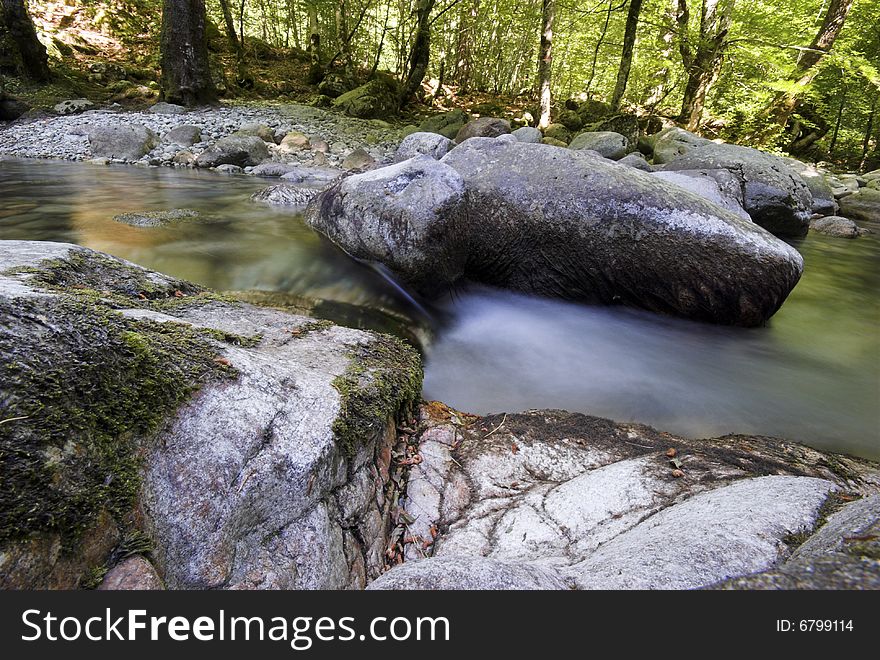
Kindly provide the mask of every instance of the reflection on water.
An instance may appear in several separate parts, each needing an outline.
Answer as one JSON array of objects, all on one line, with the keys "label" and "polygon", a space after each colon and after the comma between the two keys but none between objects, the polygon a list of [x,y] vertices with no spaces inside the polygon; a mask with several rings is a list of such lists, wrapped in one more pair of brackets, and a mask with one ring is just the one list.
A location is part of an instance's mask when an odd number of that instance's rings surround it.
[{"label": "reflection on water", "polygon": [[[880,233],[852,241],[812,235],[797,246],[805,256],[806,274],[782,309],[764,329],[719,328],[623,309],[588,307],[477,288],[461,293],[444,304],[447,320],[427,354],[425,395],[475,413],[553,407],[642,422],[685,435],[706,436],[737,432],[785,436],[817,446],[880,459]],[[73,163],[0,161],[0,238],[67,241],[102,250],[154,269],[222,290],[258,290],[327,299],[327,311],[363,304],[417,315],[412,303],[382,271],[360,266],[323,241],[294,214],[251,203],[248,196],[268,182],[248,178],[161,169],[109,168]],[[160,228],[133,228],[111,220],[119,212],[189,208],[200,211],[203,221]]]}]

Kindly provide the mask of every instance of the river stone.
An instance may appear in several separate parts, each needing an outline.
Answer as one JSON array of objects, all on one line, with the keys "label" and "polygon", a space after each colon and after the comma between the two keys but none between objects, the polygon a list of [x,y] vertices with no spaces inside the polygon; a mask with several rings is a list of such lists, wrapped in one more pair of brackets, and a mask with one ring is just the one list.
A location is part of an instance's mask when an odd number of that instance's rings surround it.
[{"label": "river stone", "polygon": [[541,143],[550,146],[561,148],[567,148],[567,142],[550,137],[544,137],[541,141]]},{"label": "river stone", "polygon": [[84,248],[51,242],[0,241],[0,359],[19,366],[0,383],[5,419],[40,410],[39,422],[28,418],[5,424],[0,451],[8,457],[15,446],[18,468],[0,493],[0,504],[8,518],[0,538],[0,582],[4,588],[76,588],[95,566],[110,565],[123,532],[141,534],[161,579],[170,588],[361,588],[384,569],[391,507],[397,505],[396,487],[388,476],[392,445],[396,444],[395,420],[419,394],[421,375],[418,354],[396,339],[222,298],[193,285]]},{"label": "river stone", "polygon": [[595,132],[613,132],[623,135],[626,139],[630,150],[635,148],[638,143],[641,132],[638,119],[635,115],[626,113],[621,113],[603,119],[584,128],[587,130]]},{"label": "river stone", "polygon": [[92,156],[114,158],[128,160],[137,160],[151,151],[160,143],[159,138],[152,130],[142,125],[114,125],[110,126],[99,126],[91,129],[88,134]]},{"label": "river stone", "polygon": [[[827,493],[839,486],[874,495],[878,487],[877,463],[833,456],[786,441],[769,438],[732,436],[692,441],[637,424],[619,423],[575,413],[541,410],[474,418],[432,401],[421,406],[417,462],[410,472],[405,508],[413,520],[407,524],[403,565],[382,576],[372,588],[446,588],[474,584],[462,569],[478,558],[477,570],[536,569],[557,582],[540,588],[593,588],[617,580],[613,587],[689,588],[712,585],[723,579],[760,570],[788,556],[784,542],[791,535],[811,532]],[[827,468],[840,458],[846,479]],[[450,578],[442,578],[443,567],[448,567]]]},{"label": "river stone", "polygon": [[659,512],[604,545],[584,561],[570,568],[580,589],[688,589],[709,585],[724,579],[754,572],[771,567],[779,560],[779,544],[789,535],[811,530],[817,520],[819,509],[835,486],[831,481],[807,477],[768,476],[744,480],[704,493],[697,494],[682,503]]},{"label": "river stone", "polygon": [[86,99],[79,98],[81,99],[72,99],[63,101],[55,105],[53,109],[57,114],[64,115],[69,115],[81,113],[89,109],[94,107],[94,103]]},{"label": "river stone", "polygon": [[785,163],[798,174],[810,190],[813,198],[812,213],[828,216],[834,215],[839,210],[831,187],[826,178],[825,174],[814,167],[793,158],[784,158]]},{"label": "river stone", "polygon": [[255,136],[270,144],[275,144],[275,131],[267,125],[258,123],[248,123],[243,125],[232,135],[249,136]]},{"label": "river stone", "polygon": [[704,169],[726,169],[738,177],[743,189],[744,207],[754,221],[772,233],[783,236],[802,236],[808,229],[813,204],[811,192],[799,175],[788,166],[783,159],[751,148],[736,145],[711,143],[692,150],[666,164],[665,171]]},{"label": "river stone", "polygon": [[198,126],[185,124],[175,127],[164,134],[163,139],[164,143],[174,144],[189,147],[196,143],[201,141],[201,131]]},{"label": "river stone", "polygon": [[857,224],[850,219],[838,216],[825,216],[811,221],[810,228],[813,231],[830,236],[842,238],[856,238],[862,234],[862,231]]},{"label": "river stone", "polygon": [[187,110],[184,106],[163,102],[158,102],[150,107],[147,111],[152,114],[157,114],[176,115],[185,114]]},{"label": "river stone", "polygon": [[407,281],[422,290],[440,289],[463,274],[465,261],[468,257],[458,240],[465,190],[462,178],[454,169],[428,156],[421,155],[400,163],[347,177],[317,197],[306,211],[306,222],[338,244],[353,257],[383,263],[397,273],[405,273]]},{"label": "river stone", "polygon": [[455,142],[459,144],[470,138],[479,137],[487,137],[491,138],[510,133],[511,129],[509,121],[505,119],[490,117],[482,117],[471,121],[463,126],[458,132],[455,137]]},{"label": "river stone", "polygon": [[240,136],[230,135],[219,140],[197,157],[196,166],[202,168],[216,167],[225,164],[231,164],[241,167],[258,165],[269,158],[269,153],[265,143],[261,138],[254,136]]},{"label": "river stone", "polygon": [[653,161],[655,165],[668,163],[681,156],[699,147],[710,144],[710,141],[678,127],[669,127],[652,136],[640,140],[639,146],[653,155]]},{"label": "river stone", "polygon": [[296,169],[299,166],[293,164],[278,162],[268,162],[255,166],[249,173],[255,176],[272,177],[280,177]]},{"label": "river stone", "polygon": [[294,165],[287,173],[283,174],[280,178],[285,181],[310,185],[325,185],[345,175],[344,171],[336,168],[328,167],[316,166]]},{"label": "river stone", "polygon": [[624,165],[648,172],[654,172],[654,167],[648,163],[644,156],[639,152],[634,152],[627,155],[618,161],[619,164]]},{"label": "river stone", "polygon": [[125,559],[108,571],[97,589],[101,590],[126,591],[163,590],[164,586],[154,567],[143,556],[134,556]]},{"label": "river stone", "polygon": [[252,195],[252,200],[266,204],[282,206],[305,207],[311,199],[317,195],[319,190],[292,185],[278,184],[266,188]]},{"label": "river stone", "polygon": [[[701,196],[715,203],[742,218],[751,221],[749,214],[743,209],[742,202],[733,195],[722,189],[717,180],[704,171],[694,170],[690,171],[661,171],[653,173],[656,177],[674,184]],[[732,175],[725,170],[715,170],[714,173],[722,173],[733,179]]]},{"label": "river stone", "polygon": [[189,209],[173,209],[166,211],[153,211],[133,212],[120,214],[113,217],[115,221],[137,227],[158,227],[184,220],[199,218],[200,214],[197,211]]},{"label": "river stone", "polygon": [[355,170],[362,171],[371,169],[376,165],[376,161],[367,151],[362,148],[357,148],[346,156],[341,164],[342,169],[347,170]]},{"label": "river stone", "polygon": [[539,566],[497,561],[479,557],[463,557],[445,558],[429,558],[405,563],[380,577],[368,586],[368,590],[564,590],[569,587],[560,576]]},{"label": "river stone", "polygon": [[305,150],[310,148],[310,139],[303,133],[299,131],[290,131],[285,135],[280,144],[280,151],[283,153],[294,153],[300,151]]},{"label": "river stone", "polygon": [[222,164],[213,169],[217,170],[215,171],[225,174],[239,174],[243,173],[243,168],[237,165],[231,164]]},{"label": "river stone", "polygon": [[438,160],[444,156],[455,144],[451,140],[437,133],[423,132],[417,132],[409,135],[402,140],[395,154],[394,159],[396,163],[419,155],[426,155]]},{"label": "river stone", "polygon": [[617,133],[604,131],[606,132],[587,132],[581,133],[574,137],[569,146],[570,149],[578,150],[583,149],[595,151],[603,156],[612,160],[618,160],[626,155],[629,145],[628,141],[624,136]]},{"label": "river stone", "polygon": [[541,132],[539,129],[532,127],[524,126],[513,131],[512,134],[518,141],[526,143],[540,143],[543,137]]},{"label": "river stone", "polygon": [[867,188],[863,188],[856,193],[844,197],[839,200],[841,215],[853,219],[874,222],[880,222],[880,191]]},{"label": "river stone", "polygon": [[418,131],[425,132],[437,133],[449,139],[454,139],[461,128],[470,120],[470,116],[461,109],[454,109],[454,110],[429,117],[422,121],[418,127]]}]

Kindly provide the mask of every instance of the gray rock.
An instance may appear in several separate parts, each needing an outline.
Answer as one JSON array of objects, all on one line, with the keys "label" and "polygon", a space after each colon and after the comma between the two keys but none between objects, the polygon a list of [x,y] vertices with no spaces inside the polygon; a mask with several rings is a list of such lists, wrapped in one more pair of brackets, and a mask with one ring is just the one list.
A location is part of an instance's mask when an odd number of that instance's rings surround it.
[{"label": "gray rock", "polygon": [[873,222],[880,222],[880,191],[869,188],[864,188],[858,192],[844,197],[839,200],[841,215],[852,219]]},{"label": "gray rock", "polygon": [[201,130],[198,126],[192,125],[184,124],[176,127],[165,133],[163,137],[163,142],[173,144],[189,147],[202,140]]},{"label": "gray rock", "polygon": [[354,170],[363,171],[371,169],[376,165],[376,161],[367,151],[362,148],[357,148],[346,156],[341,165],[344,170]]},{"label": "gray rock", "polygon": [[240,167],[258,165],[269,158],[269,153],[265,142],[257,136],[236,136],[230,135],[219,140],[197,157],[195,166],[203,168],[215,167],[225,164],[232,164]]},{"label": "gray rock", "polygon": [[532,127],[524,126],[513,131],[512,134],[518,141],[526,143],[540,143],[543,136],[539,129]]},{"label": "gray rock", "polygon": [[455,137],[455,142],[459,144],[470,138],[479,137],[488,137],[493,138],[511,132],[511,127],[509,121],[505,119],[489,117],[482,117],[477,119],[473,120],[461,127]]},{"label": "gray rock", "polygon": [[108,571],[97,589],[101,590],[126,591],[163,590],[164,586],[154,567],[143,556],[134,556],[125,559]]},{"label": "gray rock", "polygon": [[177,222],[199,218],[200,214],[197,211],[189,209],[174,209],[167,211],[146,211],[120,214],[113,217],[115,221],[138,227],[158,227]]},{"label": "gray rock", "polygon": [[810,190],[813,200],[812,213],[828,216],[834,215],[838,209],[831,185],[827,181],[825,174],[814,167],[793,158],[784,158],[785,163],[798,174]]},{"label": "gray rock", "polygon": [[346,173],[342,170],[329,167],[312,167],[301,165],[296,165],[289,171],[281,176],[281,179],[293,183],[299,183],[309,185],[325,185],[341,177]]},{"label": "gray rock", "polygon": [[128,160],[136,160],[152,151],[160,142],[158,136],[150,129],[142,125],[113,125],[99,126],[91,129],[88,134],[88,138],[92,155],[96,157],[104,157]]},{"label": "gray rock", "polygon": [[734,145],[710,143],[692,150],[666,164],[665,171],[703,169],[715,170],[726,169],[739,178],[743,189],[744,207],[754,222],[775,234],[785,236],[801,236],[808,230],[813,203],[810,191],[800,176],[787,165],[783,159],[751,148]]},{"label": "gray rock", "polygon": [[[169,588],[362,588],[383,570],[391,513],[399,494],[389,476],[396,416],[403,415],[420,390],[421,369],[417,353],[397,340],[278,311],[220,299],[195,286],[83,248],[50,242],[1,241],[0,250],[0,354],[4,363],[15,362],[22,370],[2,379],[3,412],[15,418],[40,409],[40,422],[19,419],[4,426],[2,453],[18,448],[19,469],[3,495],[4,510],[12,515],[0,548],[0,584],[7,588],[76,588],[91,568],[107,563],[122,531],[134,524],[150,546],[157,573]],[[60,396],[42,373],[63,375]],[[96,428],[70,420],[91,421],[97,414],[102,421]]]},{"label": "gray rock", "polygon": [[630,149],[634,149],[639,141],[641,132],[638,119],[635,115],[626,113],[621,113],[604,118],[597,122],[584,126],[584,130],[596,132],[614,132],[623,135],[627,140]]},{"label": "gray rock", "polygon": [[255,136],[270,144],[275,144],[275,134],[274,130],[264,124],[256,123],[245,123],[233,135],[251,136]]},{"label": "gray rock", "polygon": [[792,560],[819,556],[839,552],[854,554],[872,554],[877,560],[877,553],[880,548],[880,495],[873,495],[846,505],[840,510],[829,517],[825,525],[796,549],[792,556]]},{"label": "gray rock", "polygon": [[256,166],[252,169],[250,173],[255,176],[272,177],[280,177],[296,169],[301,166],[287,163],[275,162],[267,162]]},{"label": "gray rock", "polygon": [[[327,236],[354,257],[383,263],[395,272],[407,274],[406,279],[420,288],[440,287],[462,275],[467,254],[457,244],[455,226],[460,222],[465,190],[461,176],[452,168],[427,156],[418,156],[403,162],[346,178],[317,197],[306,211],[306,222]],[[441,278],[435,276],[438,269],[448,276]]]},{"label": "gray rock", "polygon": [[226,174],[239,174],[243,173],[243,168],[237,165],[231,164],[223,164],[216,167],[216,171]]},{"label": "gray rock", "polygon": [[298,207],[305,207],[320,191],[316,189],[299,187],[294,185],[278,184],[279,185],[270,186],[252,195],[254,201],[272,205]]},{"label": "gray rock", "polygon": [[89,109],[94,107],[94,103],[86,99],[77,99],[65,100],[55,105],[53,109],[58,115],[71,115],[81,113]]},{"label": "gray rock", "polygon": [[645,148],[653,157],[654,164],[665,164],[699,147],[710,144],[710,141],[678,127],[671,127],[661,131],[655,135],[647,137],[639,142],[640,149]]},{"label": "gray rock", "polygon": [[425,132],[437,133],[449,139],[454,139],[461,128],[470,120],[470,116],[464,110],[456,109],[451,111],[432,116],[426,119],[418,126],[418,131]]},{"label": "gray rock", "polygon": [[815,219],[810,222],[810,230],[827,235],[842,238],[858,238],[863,232],[856,223],[849,219],[839,216],[827,216]]},{"label": "gray rock", "polygon": [[[663,171],[655,172],[654,176],[679,186],[713,202],[742,218],[751,221],[749,214],[745,211],[740,200],[720,187],[719,182],[705,171],[693,170],[689,171]],[[713,173],[723,173],[733,178],[726,170],[717,170]]]},{"label": "gray rock", "polygon": [[497,561],[479,557],[445,557],[441,558],[431,558],[405,563],[380,577],[368,586],[367,590],[564,590],[569,588],[565,581],[554,572],[538,566]]},{"label": "gray rock", "polygon": [[576,135],[569,145],[569,149],[580,150],[582,149],[595,151],[604,157],[614,160],[618,160],[626,155],[629,145],[627,138],[617,133],[611,132],[586,132]]},{"label": "gray rock", "polygon": [[778,562],[781,541],[789,535],[811,529],[827,496],[835,487],[831,481],[806,477],[768,476],[741,481],[706,493],[696,494],[682,503],[660,512],[603,545],[586,560],[571,567],[580,589],[691,589],[768,568]]},{"label": "gray rock", "polygon": [[147,111],[152,114],[175,115],[185,114],[187,111],[185,107],[180,105],[163,102],[158,102],[150,107]]},{"label": "gray rock", "polygon": [[627,155],[618,161],[619,164],[624,165],[648,172],[654,172],[654,167],[650,164],[649,164],[643,155],[639,152],[634,152]]},{"label": "gray rock", "polygon": [[399,162],[420,155],[426,155],[438,160],[444,156],[454,145],[451,140],[437,133],[423,132],[417,132],[409,135],[403,139],[395,154],[394,161]]}]

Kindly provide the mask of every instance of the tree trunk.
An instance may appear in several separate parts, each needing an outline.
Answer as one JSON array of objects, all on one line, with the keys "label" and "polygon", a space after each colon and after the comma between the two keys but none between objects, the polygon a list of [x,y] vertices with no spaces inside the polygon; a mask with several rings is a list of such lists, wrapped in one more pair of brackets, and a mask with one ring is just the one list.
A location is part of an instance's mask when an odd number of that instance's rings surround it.
[{"label": "tree trunk", "polygon": [[6,27],[19,52],[23,74],[36,81],[45,81],[49,79],[50,75],[46,48],[38,40],[34,26],[25,6],[24,0],[2,0],[2,6]]},{"label": "tree trunk", "polygon": [[540,116],[538,128],[545,129],[551,122],[551,104],[552,45],[555,4],[554,0],[543,0],[542,7],[542,26],[538,65],[539,92],[540,104]]},{"label": "tree trunk", "polygon": [[241,44],[237,36],[234,23],[234,20],[229,3],[229,0],[219,0],[229,42],[232,49],[237,54],[241,52]]},{"label": "tree trunk", "polygon": [[343,59],[344,67],[347,76],[352,76],[353,60],[351,50],[351,40],[348,31],[347,14],[348,10],[346,0],[338,0],[336,7],[336,12],[335,16],[336,20],[338,47]]},{"label": "tree trunk", "polygon": [[430,60],[430,15],[435,4],[435,0],[418,0],[416,7],[416,30],[408,61],[408,72],[400,93],[399,106],[403,106],[408,100],[416,94],[426,73]]},{"label": "tree trunk", "polygon": [[599,51],[607,35],[610,19],[613,9],[613,4],[614,0],[608,0],[608,4],[603,27],[600,36],[595,45],[592,58],[590,74],[585,88],[585,92],[589,93],[595,78]]},{"label": "tree trunk", "polygon": [[846,86],[844,86],[841,96],[835,121],[835,125],[829,145],[829,156],[833,157],[837,142],[842,119],[843,112],[846,100],[847,92]]},{"label": "tree trunk", "polygon": [[821,27],[808,50],[802,51],[791,78],[795,85],[794,90],[778,94],[763,113],[773,124],[784,128],[796,107],[800,92],[810,84],[819,71],[817,65],[831,49],[845,23],[846,18],[853,4],[853,0],[831,0]]},{"label": "tree trunk", "polygon": [[161,37],[160,41],[163,96],[166,101],[187,106],[216,103],[217,95],[210,73],[206,34],[206,17],[204,0],[164,0],[163,5]]},{"label": "tree trunk", "polygon": [[700,124],[707,94],[720,72],[727,44],[727,35],[730,27],[732,12],[735,0],[702,0],[701,17],[696,49],[692,47],[688,29],[690,15],[686,0],[679,0],[679,9],[677,19],[679,27],[679,47],[685,70],[688,76],[678,121],[686,124],[688,130],[695,130]]},{"label": "tree trunk", "polygon": [[617,112],[620,108],[626,89],[631,68],[639,18],[643,0],[630,0],[629,8],[626,21],[622,53],[615,86],[611,102],[612,109]]},{"label": "tree trunk", "polygon": [[880,93],[875,92],[870,111],[864,137],[862,149],[862,156],[860,164],[860,170],[864,171],[866,163],[868,159],[868,155],[871,143],[871,140],[878,101],[880,97]]},{"label": "tree trunk", "polygon": [[323,70],[321,62],[321,41],[318,20],[318,9],[316,0],[311,0],[308,4],[309,38],[309,52],[311,61],[309,75],[309,82],[316,85],[323,77]]},{"label": "tree trunk", "polygon": [[657,37],[656,46],[664,63],[654,76],[653,86],[647,91],[645,105],[653,111],[668,95],[668,90],[670,71],[669,61],[672,55],[675,32],[675,21],[677,12],[678,0],[669,0],[662,21],[661,27]]}]

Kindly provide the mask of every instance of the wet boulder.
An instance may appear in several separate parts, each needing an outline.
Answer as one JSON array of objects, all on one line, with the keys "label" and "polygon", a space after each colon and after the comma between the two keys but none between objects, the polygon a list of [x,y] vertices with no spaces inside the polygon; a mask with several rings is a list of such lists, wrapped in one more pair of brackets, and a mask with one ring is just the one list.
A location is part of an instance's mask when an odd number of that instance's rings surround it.
[{"label": "wet boulder", "polygon": [[252,200],[258,202],[275,206],[296,207],[304,207],[318,194],[319,190],[312,188],[308,188],[287,184],[277,184],[266,188],[252,195]]},{"label": "wet boulder", "polygon": [[880,222],[880,190],[876,190],[869,188],[863,188],[856,193],[844,197],[839,200],[841,215],[853,219],[874,222]]},{"label": "wet boulder", "polygon": [[160,141],[157,135],[150,129],[142,125],[128,125],[121,124],[117,125],[98,126],[89,131],[88,136],[92,157],[103,157],[128,160],[136,160],[147,154],[159,145]]},{"label": "wet boulder", "polygon": [[257,136],[241,136],[231,135],[220,139],[198,156],[195,163],[197,167],[204,168],[216,167],[222,165],[229,164],[241,167],[258,165],[269,159],[270,155],[265,142]]},{"label": "wet boulder", "polygon": [[819,233],[834,237],[845,238],[856,238],[864,232],[853,220],[839,216],[825,216],[811,221],[809,230]]},{"label": "wet boulder", "polygon": [[473,137],[436,162],[423,157],[349,178],[318,196],[307,211],[307,221],[355,257],[382,262],[404,281],[427,294],[448,287],[463,278],[534,294],[602,304],[623,304],[711,322],[755,326],[774,314],[801,276],[802,260],[799,253],[764,230],[701,197],[646,173],[577,150]]},{"label": "wet boulder", "polygon": [[711,143],[692,150],[666,164],[665,171],[704,169],[713,170],[726,169],[738,178],[743,189],[744,207],[754,221],[772,233],[782,236],[802,236],[808,229],[813,203],[812,194],[802,178],[780,158],[751,148],[728,144]]}]

